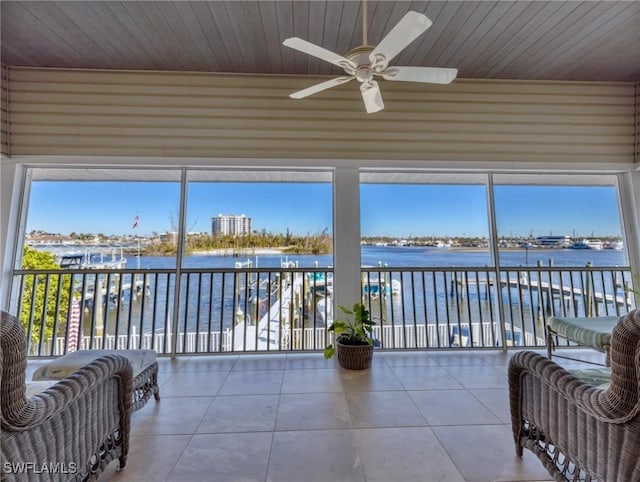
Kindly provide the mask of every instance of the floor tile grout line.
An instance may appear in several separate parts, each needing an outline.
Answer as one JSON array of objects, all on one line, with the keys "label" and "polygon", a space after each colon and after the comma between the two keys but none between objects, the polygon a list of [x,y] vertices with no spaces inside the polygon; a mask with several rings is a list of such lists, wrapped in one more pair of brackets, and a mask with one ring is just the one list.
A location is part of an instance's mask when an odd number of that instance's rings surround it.
[{"label": "floor tile grout line", "polygon": [[[503,420],[501,416],[500,416],[496,413],[486,404],[479,398],[476,395],[473,391],[474,390],[481,390],[479,389],[469,389],[469,394],[473,397],[480,403],[491,413],[499,420],[502,422]],[[482,390],[503,390],[501,391],[507,390],[508,393],[508,387],[504,387],[506,388],[485,388]],[[508,395],[507,397],[507,401],[508,403]],[[508,407],[509,409],[508,404],[507,404],[507,409]]]},{"label": "floor tile grout line", "polygon": [[177,468],[180,461],[185,454],[186,451],[192,441],[193,441],[195,433],[192,433],[188,441],[184,446],[180,454],[177,458],[175,463],[173,467],[169,472],[163,481],[167,482],[171,477]]},{"label": "floor tile grout line", "polygon": [[264,481],[267,482],[269,479],[269,472],[271,465],[271,458],[273,451],[275,441],[277,424],[278,415],[280,410],[280,405],[282,397],[282,392],[278,396],[278,400],[276,408],[276,414],[274,418],[273,429],[271,433],[271,442],[269,446],[269,454],[268,454]]}]

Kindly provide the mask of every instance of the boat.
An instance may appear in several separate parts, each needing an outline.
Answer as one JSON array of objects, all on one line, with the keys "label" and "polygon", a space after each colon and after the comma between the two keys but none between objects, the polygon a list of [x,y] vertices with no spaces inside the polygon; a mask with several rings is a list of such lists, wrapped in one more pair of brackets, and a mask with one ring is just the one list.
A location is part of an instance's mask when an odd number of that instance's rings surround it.
[{"label": "boat", "polygon": [[[62,269],[124,269],[127,261],[124,255],[122,248],[120,248],[120,257],[117,256],[114,248],[112,251],[110,260],[105,260],[104,252],[94,253],[87,251],[83,254],[75,252],[62,254],[58,257],[61,270]],[[99,256],[99,261],[95,259]]]},{"label": "boat", "polygon": [[539,236],[535,238],[535,244],[540,247],[549,248],[566,248],[572,246],[572,242],[571,238],[567,235],[550,235],[548,236]]},{"label": "boat", "polygon": [[330,326],[333,320],[333,304],[329,295],[325,297],[319,297],[315,300],[314,307],[315,316],[316,322],[316,326]]},{"label": "boat", "polygon": [[603,250],[603,242],[597,239],[586,239],[586,238],[576,242],[572,246],[573,249],[582,249]]},{"label": "boat", "polygon": [[394,295],[399,295],[401,292],[401,284],[399,280],[395,279],[388,280],[386,276],[382,275],[382,279],[375,273],[371,273],[368,276],[363,274],[362,281],[362,286],[363,294],[375,298],[379,297],[380,295],[385,296],[388,294]]},{"label": "boat", "polygon": [[622,250],[624,249],[624,245],[623,241],[619,240],[615,241],[604,243],[603,248],[605,249]]},{"label": "boat", "polygon": [[59,260],[60,268],[63,269],[82,269],[84,262],[84,255],[78,254],[69,254],[60,256]]},{"label": "boat", "polygon": [[333,295],[333,273],[315,272],[308,275],[308,278],[306,282],[306,286],[310,294],[311,294],[315,297],[325,297]]}]

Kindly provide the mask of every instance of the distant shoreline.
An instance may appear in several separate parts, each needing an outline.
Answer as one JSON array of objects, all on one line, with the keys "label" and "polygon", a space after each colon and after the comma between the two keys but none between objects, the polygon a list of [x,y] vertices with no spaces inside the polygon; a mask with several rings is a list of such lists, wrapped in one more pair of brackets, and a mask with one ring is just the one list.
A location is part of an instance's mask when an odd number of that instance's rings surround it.
[{"label": "distant shoreline", "polygon": [[231,248],[220,248],[222,249],[200,250],[190,252],[190,255],[232,256],[236,256],[237,257],[242,256],[271,255],[284,254],[286,248],[243,248],[239,249]]},{"label": "distant shoreline", "polygon": [[[257,248],[244,248],[238,249],[230,248],[226,248],[206,250],[196,250],[189,253],[189,255],[198,256],[209,256],[238,257],[267,255],[283,255],[312,254],[310,253],[295,253],[287,252],[287,247],[271,248]],[[442,248],[438,248],[430,246],[411,246],[412,248],[421,249],[427,248],[434,251],[448,252],[490,252],[490,247],[456,246]],[[526,248],[525,247],[500,247],[501,252],[524,252],[528,251],[532,253],[541,252],[548,252],[560,250],[563,251],[574,251],[570,248],[559,248],[537,247]],[[385,246],[385,248],[393,248],[396,246]]]}]

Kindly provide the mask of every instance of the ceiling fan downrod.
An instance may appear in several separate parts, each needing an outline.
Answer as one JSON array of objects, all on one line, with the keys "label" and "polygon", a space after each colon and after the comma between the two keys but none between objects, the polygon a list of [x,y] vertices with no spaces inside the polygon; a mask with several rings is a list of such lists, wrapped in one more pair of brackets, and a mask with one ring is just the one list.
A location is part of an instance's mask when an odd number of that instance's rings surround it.
[{"label": "ceiling fan downrod", "polygon": [[362,27],[363,41],[362,45],[367,47],[368,43],[368,7],[367,0],[362,0]]}]

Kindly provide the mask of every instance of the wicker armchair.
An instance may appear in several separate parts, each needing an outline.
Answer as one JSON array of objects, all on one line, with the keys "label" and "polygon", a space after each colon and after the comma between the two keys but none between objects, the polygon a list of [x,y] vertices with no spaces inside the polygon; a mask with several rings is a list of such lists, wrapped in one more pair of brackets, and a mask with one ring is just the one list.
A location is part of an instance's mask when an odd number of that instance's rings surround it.
[{"label": "wicker armchair", "polygon": [[128,453],[132,396],[132,369],[126,358],[119,356],[104,356],[83,367],[75,373],[33,397],[25,396],[26,342],[23,328],[17,319],[4,312],[0,312],[0,479],[8,481],[73,481],[95,480],[109,462],[118,458],[122,469],[125,465]]},{"label": "wicker armchair", "polygon": [[537,455],[556,481],[590,480],[635,482],[640,480],[640,358],[640,311],[635,310],[620,319],[613,332],[611,343],[611,382],[606,388],[595,387],[583,381],[544,356],[528,351],[516,353],[509,365],[509,384],[512,426],[517,455],[522,456],[524,446]]}]

